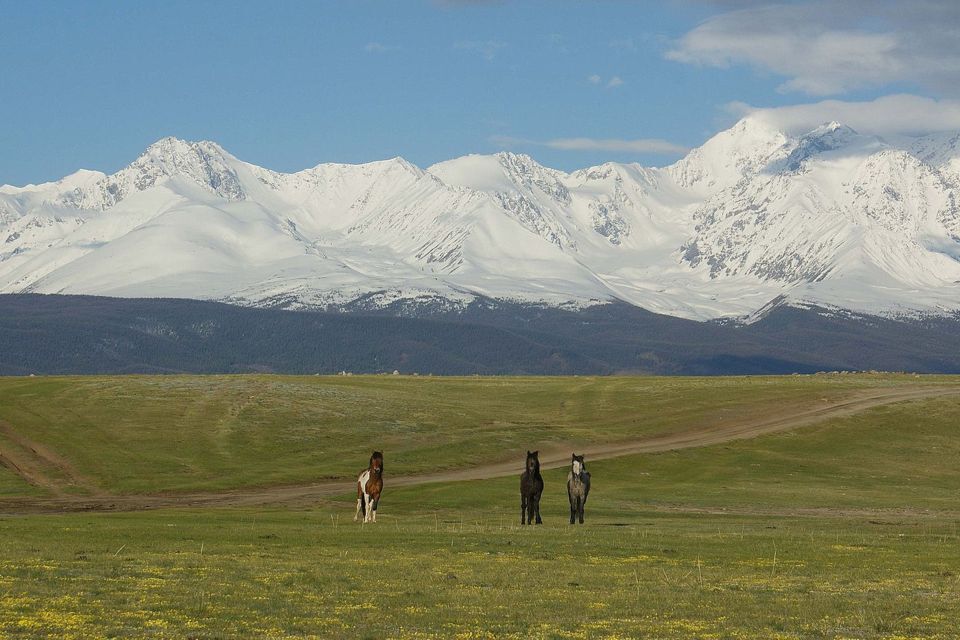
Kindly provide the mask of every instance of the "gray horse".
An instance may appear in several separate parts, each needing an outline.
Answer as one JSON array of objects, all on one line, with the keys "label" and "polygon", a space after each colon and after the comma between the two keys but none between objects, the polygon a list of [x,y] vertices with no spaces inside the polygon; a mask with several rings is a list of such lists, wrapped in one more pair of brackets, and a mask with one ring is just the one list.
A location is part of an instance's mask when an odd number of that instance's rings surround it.
[{"label": "gray horse", "polygon": [[580,455],[572,454],[571,470],[568,475],[567,484],[568,494],[570,505],[570,524],[575,524],[575,521],[578,517],[580,525],[584,523],[584,509],[586,500],[590,490],[590,474],[586,471],[584,461],[584,456]]}]

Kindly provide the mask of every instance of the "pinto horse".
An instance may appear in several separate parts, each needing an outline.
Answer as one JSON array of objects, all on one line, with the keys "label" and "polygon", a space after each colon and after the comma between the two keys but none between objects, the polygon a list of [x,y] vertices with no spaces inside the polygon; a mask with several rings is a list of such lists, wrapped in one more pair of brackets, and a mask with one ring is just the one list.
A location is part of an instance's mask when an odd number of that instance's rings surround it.
[{"label": "pinto horse", "polygon": [[528,450],[527,455],[525,472],[520,476],[521,504],[521,525],[528,524],[533,524],[534,516],[536,524],[542,524],[539,508],[541,496],[544,488],[544,483],[540,471],[540,465],[537,451],[532,452]]},{"label": "pinto horse", "polygon": [[580,525],[584,523],[584,508],[590,488],[590,474],[586,471],[584,461],[584,456],[580,455],[572,454],[571,469],[568,475],[567,484],[569,503],[570,501],[570,524],[575,524],[575,521],[578,517]]},{"label": "pinto horse", "polygon": [[368,468],[361,472],[358,478],[357,487],[358,498],[354,522],[363,514],[363,523],[371,522],[376,523],[376,513],[383,486],[382,474],[383,470],[383,456],[381,452],[375,450],[371,455]]}]

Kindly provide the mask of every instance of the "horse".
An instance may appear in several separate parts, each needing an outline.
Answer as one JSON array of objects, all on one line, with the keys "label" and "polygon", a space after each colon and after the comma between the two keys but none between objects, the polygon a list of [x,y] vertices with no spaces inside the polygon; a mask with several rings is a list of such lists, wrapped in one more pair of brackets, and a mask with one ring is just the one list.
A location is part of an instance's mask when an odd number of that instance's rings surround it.
[{"label": "horse", "polygon": [[376,522],[376,513],[383,486],[383,456],[381,452],[375,450],[371,455],[368,468],[361,472],[357,481],[357,507],[354,520],[356,522],[362,513],[363,523]]},{"label": "horse", "polygon": [[536,524],[542,524],[539,508],[540,501],[544,486],[543,480],[540,471],[540,465],[538,457],[538,451],[531,452],[527,450],[526,468],[520,478],[521,502],[521,525],[528,524],[533,524],[534,516]]},{"label": "horse", "polygon": [[590,488],[590,474],[586,471],[584,461],[584,456],[580,455],[572,454],[571,469],[567,479],[567,484],[568,496],[570,504],[570,524],[574,524],[578,516],[580,525],[584,523],[584,508]]}]

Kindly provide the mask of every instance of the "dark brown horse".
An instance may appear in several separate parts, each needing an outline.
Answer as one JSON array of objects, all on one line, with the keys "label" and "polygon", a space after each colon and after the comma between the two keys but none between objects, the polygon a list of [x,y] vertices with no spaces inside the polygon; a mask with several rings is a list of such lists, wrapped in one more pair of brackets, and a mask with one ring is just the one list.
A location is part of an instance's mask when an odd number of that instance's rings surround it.
[{"label": "dark brown horse", "polygon": [[584,524],[584,509],[586,500],[590,490],[590,474],[585,470],[584,456],[580,455],[572,454],[571,466],[571,470],[568,475],[567,486],[570,505],[570,524],[574,524],[576,519],[579,518],[579,523]]},{"label": "dark brown horse", "polygon": [[358,478],[357,485],[358,496],[357,505],[354,521],[357,521],[362,513],[364,523],[376,521],[376,513],[383,486],[383,456],[381,452],[375,450],[371,456],[368,468],[361,472]]},{"label": "dark brown horse", "polygon": [[544,486],[543,480],[540,471],[540,465],[538,457],[538,451],[527,451],[526,468],[520,479],[521,501],[521,524],[532,524],[535,516],[535,524],[542,524],[539,508],[540,501]]}]

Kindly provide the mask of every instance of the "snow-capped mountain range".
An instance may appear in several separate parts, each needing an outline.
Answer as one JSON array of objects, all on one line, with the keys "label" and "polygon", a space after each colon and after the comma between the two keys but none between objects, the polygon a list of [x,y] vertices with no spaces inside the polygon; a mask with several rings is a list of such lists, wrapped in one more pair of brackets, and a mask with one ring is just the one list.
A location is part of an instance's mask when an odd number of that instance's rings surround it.
[{"label": "snow-capped mountain range", "polygon": [[326,164],[292,174],[279,173],[241,161],[216,144],[163,138],[115,175],[82,170],[56,182],[20,187],[0,186],[0,293],[34,292],[139,297],[180,297],[297,308],[324,308],[352,303],[385,304],[404,298],[464,303],[478,296],[540,303],[581,305],[617,299],[663,314],[698,319],[751,316],[772,303],[816,304],[881,315],[948,313],[960,308],[960,134],[890,139],[864,136],[834,121],[799,137],[789,135],[755,118],[746,118],[666,168],[611,163],[567,173],[541,166],[528,156],[510,153],[466,156],[421,169],[400,158],[358,165]]}]

